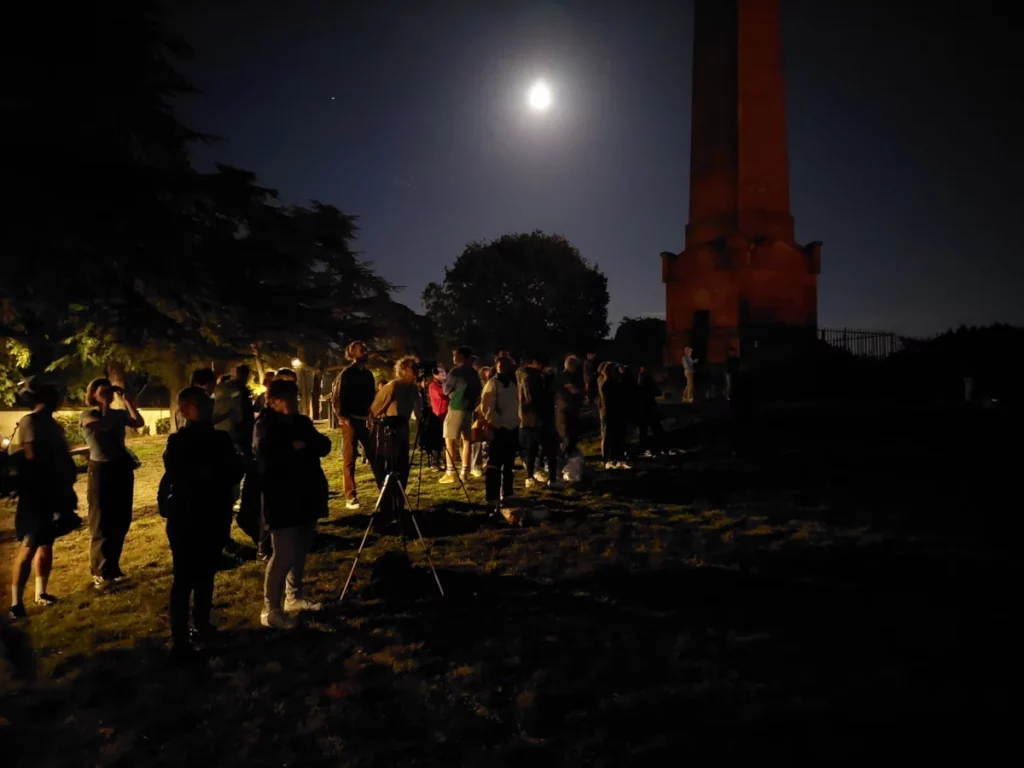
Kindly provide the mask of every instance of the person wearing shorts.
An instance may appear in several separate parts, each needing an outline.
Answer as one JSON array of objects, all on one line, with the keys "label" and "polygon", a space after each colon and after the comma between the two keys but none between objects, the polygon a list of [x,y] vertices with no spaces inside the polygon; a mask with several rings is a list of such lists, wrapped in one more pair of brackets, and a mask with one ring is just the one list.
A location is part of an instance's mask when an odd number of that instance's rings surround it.
[{"label": "person wearing shorts", "polygon": [[[482,390],[480,378],[472,366],[473,358],[471,350],[465,347],[461,347],[453,352],[454,366],[448,373],[443,386],[444,393],[449,399],[449,405],[443,428],[443,437],[445,441],[447,458],[447,470],[440,480],[441,484],[450,484],[456,481],[456,456],[461,454],[462,478],[468,479],[471,460],[471,433],[475,410],[479,403]],[[462,440],[461,453],[457,445]]]},{"label": "person wearing shorts", "polygon": [[74,511],[78,503],[73,490],[76,471],[62,427],[52,418],[60,399],[57,389],[45,384],[32,394],[34,410],[19,422],[12,453],[19,455],[20,467],[19,497],[15,520],[16,535],[21,545],[14,559],[11,582],[11,619],[25,618],[26,614],[23,599],[31,568],[35,570],[35,605],[52,606],[57,600],[46,591],[52,566],[52,548],[57,532],[54,517]]}]

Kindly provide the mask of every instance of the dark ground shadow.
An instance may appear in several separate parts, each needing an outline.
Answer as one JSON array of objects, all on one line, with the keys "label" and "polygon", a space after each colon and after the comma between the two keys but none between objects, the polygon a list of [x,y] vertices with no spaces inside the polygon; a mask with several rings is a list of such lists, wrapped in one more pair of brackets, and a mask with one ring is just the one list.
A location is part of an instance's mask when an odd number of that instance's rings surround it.
[{"label": "dark ground shadow", "polygon": [[[786,499],[778,514],[810,517],[827,525],[858,524],[890,534],[878,543],[781,541],[740,549],[708,566],[650,568],[624,558],[580,576],[499,575],[468,567],[439,569],[446,596],[440,599],[416,543],[381,554],[357,576],[351,596],[292,634],[250,630],[228,633],[197,670],[168,670],[162,640],[140,639],[135,648],[61,660],[58,666],[67,683],[4,701],[4,715],[14,726],[0,729],[3,755],[31,754],[34,765],[128,765],[309,765],[580,766],[677,765],[684,761],[807,757],[820,762],[970,756],[973,765],[993,762],[1017,731],[1008,720],[1024,678],[1017,639],[1020,516],[1004,500],[1016,498],[1015,420],[950,409],[892,412],[845,408],[767,411],[734,460],[735,424],[702,422],[692,442],[702,451],[652,468],[644,478],[607,472],[610,511],[635,499],[761,502],[769,518],[776,494]],[[322,522],[326,545],[355,549],[368,519],[364,513]],[[692,552],[681,544],[673,554],[685,561]],[[463,512],[450,509],[456,528]]]}]

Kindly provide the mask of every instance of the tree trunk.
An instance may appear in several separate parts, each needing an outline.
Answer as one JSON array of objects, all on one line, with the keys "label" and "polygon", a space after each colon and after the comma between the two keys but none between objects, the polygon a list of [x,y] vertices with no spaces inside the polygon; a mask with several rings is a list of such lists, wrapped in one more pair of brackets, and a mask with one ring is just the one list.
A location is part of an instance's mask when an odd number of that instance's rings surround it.
[{"label": "tree trunk", "polygon": [[257,382],[262,383],[265,373],[265,367],[261,352],[258,344],[254,344],[250,347],[255,364],[257,376]]},{"label": "tree trunk", "polygon": [[321,385],[323,374],[323,369],[315,370],[310,368],[313,377],[311,399],[312,410],[311,419],[316,420],[322,418],[320,413],[321,409]]},{"label": "tree trunk", "polygon": [[107,377],[111,382],[112,385],[124,389],[126,384],[126,376],[125,367],[123,361],[112,359],[108,361],[106,368]]},{"label": "tree trunk", "polygon": [[177,394],[188,385],[189,377],[186,363],[176,363],[170,367],[167,385],[170,392],[169,412],[170,422],[170,433],[177,432],[176,422],[176,418],[178,411]]}]

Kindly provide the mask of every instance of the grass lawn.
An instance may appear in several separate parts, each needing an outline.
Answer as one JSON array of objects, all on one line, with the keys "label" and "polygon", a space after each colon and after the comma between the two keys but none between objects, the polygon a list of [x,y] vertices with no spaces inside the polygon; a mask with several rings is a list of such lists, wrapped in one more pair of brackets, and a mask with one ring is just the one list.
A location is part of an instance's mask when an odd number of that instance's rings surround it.
[{"label": "grass lawn", "polygon": [[[447,595],[441,600],[415,542],[404,557],[401,538],[372,532],[350,596],[335,604],[368,517],[342,508],[338,450],[325,463],[332,490],[330,518],[322,521],[306,575],[312,596],[333,605],[292,634],[259,628],[263,567],[252,559],[218,575],[214,615],[225,634],[198,672],[167,668],[170,556],[155,500],[164,439],[142,437],[131,444],[144,463],[136,476],[135,516],[122,563],[132,582],[102,595],[90,590],[85,529],[57,541],[50,590],[62,599],[54,609],[30,609],[29,631],[41,673],[31,686],[0,677],[0,752],[5,766],[211,765],[633,765],[710,753],[854,753],[891,738],[908,739],[983,715],[992,729],[1009,704],[1021,667],[1012,632],[1021,573],[1013,547],[1022,527],[1004,498],[1019,471],[1004,450],[1018,420],[998,414],[951,409],[817,407],[768,409],[742,455],[732,455],[729,423],[708,410],[700,421],[683,411],[671,441],[688,453],[637,464],[632,472],[605,472],[595,460],[579,489],[534,494],[551,513],[541,524],[513,529],[467,504],[459,486],[441,486],[424,470],[421,522]],[[13,549],[13,507],[2,505],[0,511],[4,579]],[[366,467],[358,477],[364,505],[376,496]],[[483,481],[468,485],[473,502],[483,503]],[[959,731],[990,745],[978,730]]]}]

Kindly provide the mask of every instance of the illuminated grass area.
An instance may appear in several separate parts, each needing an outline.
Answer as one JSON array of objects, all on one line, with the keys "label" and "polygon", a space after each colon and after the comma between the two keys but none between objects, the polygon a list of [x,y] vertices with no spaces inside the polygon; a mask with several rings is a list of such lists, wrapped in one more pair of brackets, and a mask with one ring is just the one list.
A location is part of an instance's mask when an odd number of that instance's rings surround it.
[{"label": "illuminated grass area", "polygon": [[[970,687],[995,659],[1000,632],[986,632],[984,655],[964,627],[1006,619],[996,612],[1012,561],[982,522],[993,477],[1005,477],[989,456],[972,459],[966,479],[961,447],[903,423],[864,431],[856,414],[770,413],[746,455],[733,455],[731,427],[711,418],[700,423],[682,410],[670,443],[689,452],[636,464],[632,472],[606,472],[592,459],[585,482],[572,491],[530,494],[550,515],[538,525],[514,529],[467,504],[459,486],[438,486],[436,473],[424,471],[421,522],[448,596],[440,600],[415,541],[404,559],[401,538],[372,532],[350,596],[288,635],[258,627],[264,567],[251,559],[217,576],[214,620],[225,632],[197,671],[170,669],[166,663],[170,556],[155,502],[163,438],[140,438],[131,445],[144,462],[136,477],[136,511],[123,562],[131,584],[97,595],[89,586],[86,531],[58,540],[50,591],[62,599],[53,609],[30,608],[29,628],[41,671],[33,687],[2,679],[0,741],[37,751],[32,765],[514,765],[620,765],[665,758],[714,735],[718,755],[749,750],[799,726],[801,749],[865,722],[896,722],[907,713],[988,706]],[[369,511],[346,512],[340,494],[340,462],[337,450],[325,463],[332,490],[329,519],[322,521],[306,575],[313,598],[327,602],[337,599]],[[0,519],[5,580],[12,547],[13,508],[2,505]],[[364,507],[374,498],[370,472],[361,466],[359,480]],[[483,480],[469,483],[472,502],[483,503]],[[970,674],[957,660],[974,653]]]}]

